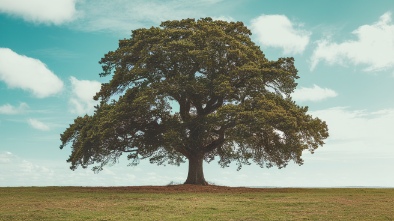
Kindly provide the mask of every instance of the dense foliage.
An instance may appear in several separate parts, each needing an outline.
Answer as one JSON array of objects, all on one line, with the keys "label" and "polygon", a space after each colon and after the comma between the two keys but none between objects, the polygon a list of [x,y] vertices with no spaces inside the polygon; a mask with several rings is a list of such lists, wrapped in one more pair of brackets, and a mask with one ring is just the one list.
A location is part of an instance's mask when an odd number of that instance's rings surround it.
[{"label": "dense foliage", "polygon": [[72,170],[80,166],[85,168],[93,164],[95,171],[100,171],[107,163],[115,163],[123,153],[127,153],[132,165],[138,164],[139,160],[147,158],[153,163],[161,164],[165,163],[178,165],[189,160],[189,172],[186,183],[206,184],[203,173],[203,160],[210,162],[217,157],[220,165],[224,167],[235,161],[239,167],[252,161],[263,167],[285,167],[291,160],[300,165],[304,162],[301,157],[304,150],[313,151],[324,144],[323,140],[328,137],[328,129],[324,122],[307,114],[307,107],[299,107],[291,98],[291,94],[297,85],[294,80],[298,78],[293,58],[281,58],[276,61],[268,61],[260,49],[250,39],[251,32],[240,22],[215,21],[209,18],[198,20],[190,19],[163,22],[159,27],[145,28],[134,30],[130,39],[120,40],[118,50],[107,53],[101,61],[103,72],[100,76],[112,76],[110,82],[104,84],[94,98],[100,102],[92,116],[78,117],[61,136],[62,148],[70,142],[72,150],[69,160]]}]

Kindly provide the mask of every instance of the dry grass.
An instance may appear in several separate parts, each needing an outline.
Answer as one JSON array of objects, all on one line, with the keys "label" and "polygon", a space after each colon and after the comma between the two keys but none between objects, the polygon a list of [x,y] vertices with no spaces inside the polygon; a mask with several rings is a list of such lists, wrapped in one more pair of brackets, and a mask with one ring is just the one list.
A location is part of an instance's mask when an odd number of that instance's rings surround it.
[{"label": "dry grass", "polygon": [[0,220],[138,220],[394,220],[394,189],[264,189],[234,188],[214,186],[202,186],[178,185],[165,187],[124,187],[102,188],[74,187],[41,187],[13,188],[0,188]]}]

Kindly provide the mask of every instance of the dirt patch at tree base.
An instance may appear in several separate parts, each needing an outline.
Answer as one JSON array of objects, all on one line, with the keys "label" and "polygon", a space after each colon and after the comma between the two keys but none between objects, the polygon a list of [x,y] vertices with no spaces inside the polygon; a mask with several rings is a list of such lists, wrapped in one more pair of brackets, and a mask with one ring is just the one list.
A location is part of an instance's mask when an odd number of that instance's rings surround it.
[{"label": "dirt patch at tree base", "polygon": [[213,193],[236,193],[259,192],[293,192],[297,190],[293,188],[261,188],[239,187],[234,187],[211,185],[200,185],[183,184],[179,185],[157,186],[133,186],[111,187],[86,187],[82,189],[89,191],[111,190],[119,192],[138,192],[161,193],[176,193],[183,192],[187,193],[190,192]]}]

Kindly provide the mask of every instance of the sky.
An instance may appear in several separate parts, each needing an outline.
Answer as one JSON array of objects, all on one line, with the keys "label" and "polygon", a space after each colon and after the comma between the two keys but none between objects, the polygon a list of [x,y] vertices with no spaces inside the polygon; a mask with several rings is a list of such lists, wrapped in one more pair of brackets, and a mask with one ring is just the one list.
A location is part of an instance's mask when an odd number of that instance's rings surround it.
[{"label": "sky", "polygon": [[355,186],[376,187],[394,187],[394,29],[394,0],[323,0],[317,1],[301,0],[297,1],[287,0],[136,0],[132,1],[124,0],[0,0],[0,186],[111,186],[164,185],[184,182],[187,175],[187,163],[180,166],[158,166],[143,160],[137,167],[128,167],[127,159],[121,158],[119,163],[106,168],[97,175],[89,169],[79,168],[75,171],[71,171],[66,161],[71,152],[70,146],[60,151],[60,135],[78,115],[92,114],[95,103],[91,97],[100,89],[100,84],[109,81],[110,77],[100,78],[101,67],[97,62],[109,51],[116,50],[119,39],[130,38],[131,30],[159,25],[161,21],[177,19],[211,17],[218,20],[241,21],[252,31],[252,40],[259,45],[268,59],[275,60],[281,57],[294,57],[299,76],[297,88],[291,97],[300,105],[308,106],[310,114],[327,122],[330,134],[324,146],[319,148],[312,154],[307,151],[303,153],[304,164],[300,166],[290,162],[285,169],[272,168],[266,169],[253,164],[238,171],[235,164],[223,169],[216,162],[204,163],[204,171],[206,180],[217,185],[260,187],[343,187]]}]

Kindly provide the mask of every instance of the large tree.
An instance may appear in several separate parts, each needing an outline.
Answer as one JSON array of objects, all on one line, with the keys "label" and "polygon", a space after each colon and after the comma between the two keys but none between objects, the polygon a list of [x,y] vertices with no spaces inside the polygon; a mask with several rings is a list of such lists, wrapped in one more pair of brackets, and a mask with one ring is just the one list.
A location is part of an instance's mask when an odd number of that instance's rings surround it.
[{"label": "large tree", "polygon": [[119,40],[119,49],[107,53],[101,60],[103,71],[101,77],[111,75],[112,79],[108,83],[104,83],[93,99],[101,101],[92,116],[86,115],[75,119],[73,124],[61,134],[61,148],[70,143],[72,152],[68,160],[73,170],[80,166],[84,168],[94,164],[93,171],[101,171],[104,165],[116,163],[122,154],[126,152],[131,165],[137,165],[141,159],[148,158],[151,163],[180,165],[188,160],[189,168],[186,184],[207,184],[203,172],[203,161],[211,162],[217,157],[220,165],[225,168],[234,160],[239,168],[252,161],[263,167],[285,167],[291,160],[300,165],[304,162],[301,157],[304,150],[313,151],[324,144],[323,140],[328,137],[328,130],[324,121],[307,114],[308,108],[299,106],[291,99],[291,94],[297,85],[294,80],[298,78],[293,58],[281,58],[276,61],[271,61],[266,58],[260,48],[250,40],[251,31],[240,22],[228,22],[204,18],[198,20],[190,19],[163,22],[159,27],[143,28],[132,31],[131,39]]}]

